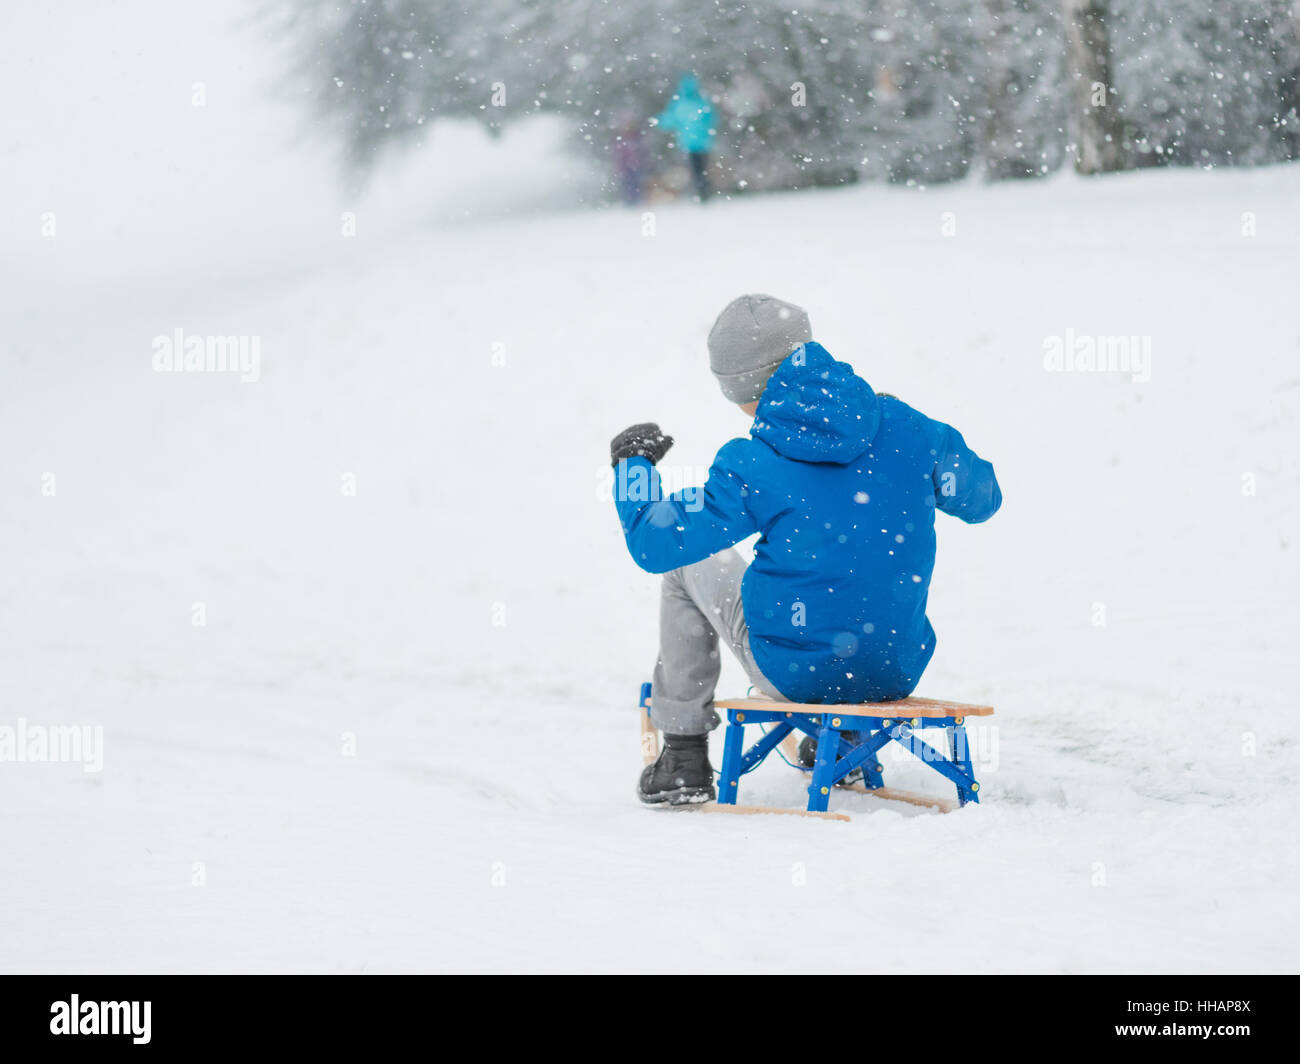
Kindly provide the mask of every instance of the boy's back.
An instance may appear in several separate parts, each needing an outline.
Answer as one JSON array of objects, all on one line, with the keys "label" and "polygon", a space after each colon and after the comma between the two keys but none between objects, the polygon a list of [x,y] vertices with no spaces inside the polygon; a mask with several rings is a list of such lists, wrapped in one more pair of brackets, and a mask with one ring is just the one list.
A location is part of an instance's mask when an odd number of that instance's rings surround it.
[{"label": "boy's back", "polygon": [[[652,680],[651,720],[664,736],[664,749],[638,780],[638,796],[647,804],[685,804],[715,797],[706,735],[720,723],[713,700],[721,668],[719,645],[724,640],[753,684],[774,698],[813,704],[894,700],[912,693],[935,649],[935,635],[925,614],[935,555],[934,514],[938,509],[972,523],[988,519],[1002,503],[993,467],[968,448],[958,432],[890,396],[879,396],[845,363],[837,362],[815,341],[805,309],[761,293],[733,299],[719,314],[708,336],[709,366],[725,397],[754,419],[748,439],[733,439],[718,452],[705,486],[662,499],[656,466],[674,442],[653,421],[634,424],[610,440],[616,505],[630,555],[642,569],[661,574],[658,656]],[[751,566],[731,546],[755,533],[760,534]]]},{"label": "boy's back", "polygon": [[859,702],[903,698],[914,689],[935,648],[935,635],[924,613],[935,556],[934,520],[936,508],[971,522],[987,520],[1002,500],[992,466],[966,447],[959,433],[891,396],[878,396],[844,363],[834,361],[820,345],[809,342],[793,353],[772,376],[758,408],[750,439],[733,439],[718,452],[701,502],[685,492],[656,504],[619,504],[630,551],[644,568],[660,572],[699,561],[759,530],[754,560],[743,581],[744,610],[754,657],[763,674],[790,700],[804,702]]}]

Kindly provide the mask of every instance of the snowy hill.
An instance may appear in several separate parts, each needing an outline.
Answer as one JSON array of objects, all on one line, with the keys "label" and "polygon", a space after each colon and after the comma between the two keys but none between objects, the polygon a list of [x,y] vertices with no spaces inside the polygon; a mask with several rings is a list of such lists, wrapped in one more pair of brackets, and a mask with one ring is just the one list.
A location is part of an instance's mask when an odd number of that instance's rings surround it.
[{"label": "snowy hill", "polygon": [[[651,237],[637,211],[614,209],[423,223],[282,247],[275,267],[206,268],[202,249],[161,262],[148,285],[101,274],[47,281],[11,265],[0,413],[0,518],[9,562],[0,578],[0,721],[103,725],[103,771],[66,764],[0,764],[4,970],[756,969],[761,970],[1294,970],[1297,782],[1294,692],[1300,325],[1294,291],[1300,239],[1300,169],[909,189],[868,188],[657,208]],[[817,338],[877,387],[954,424],[996,465],[1007,502],[986,527],[943,521],[931,608],[939,649],[918,693],[994,703],[998,714],[976,736],[985,804],[945,817],[838,794],[852,823],[648,812],[637,804],[636,690],[653,665],[657,581],[632,567],[601,486],[608,438],[631,421],[655,418],[679,441],[668,463],[689,475],[748,425],[713,385],[702,342],[716,310],[741,290],[769,291],[809,307]],[[261,377],[153,371],[153,338],[175,331],[258,337]],[[1149,337],[1151,377],[1044,370],[1045,342],[1066,335]],[[746,780],[742,801],[798,805],[805,780],[777,761]],[[764,929],[774,908],[794,902],[805,919],[777,936]],[[933,789],[939,782],[887,761],[895,783]],[[722,689],[743,693],[741,670],[728,660]]]}]

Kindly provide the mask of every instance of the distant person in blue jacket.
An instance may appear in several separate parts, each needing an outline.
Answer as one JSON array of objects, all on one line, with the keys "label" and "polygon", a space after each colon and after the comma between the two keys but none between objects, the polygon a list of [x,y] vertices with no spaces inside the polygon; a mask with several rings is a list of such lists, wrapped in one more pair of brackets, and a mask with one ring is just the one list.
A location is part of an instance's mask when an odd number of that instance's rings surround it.
[{"label": "distant person in blue jacket", "polygon": [[686,75],[681,78],[673,98],[656,120],[658,127],[675,134],[677,147],[687,155],[691,170],[696,195],[700,202],[706,201],[710,193],[707,169],[716,133],[714,109],[701,93],[698,81],[694,76]]},{"label": "distant person in blue jacket", "polygon": [[[711,366],[725,396],[754,418],[748,438],[733,439],[719,450],[704,486],[662,497],[656,465],[674,442],[652,422],[632,426],[611,441],[616,506],[631,556],[646,571],[663,574],[659,657],[653,674],[652,719],[665,736],[664,751],[640,778],[639,796],[646,803],[690,804],[715,798],[706,734],[720,723],[713,707],[720,635],[740,661],[752,683],[777,700],[828,704],[901,699],[913,692],[934,652],[936,637],[925,612],[936,550],[935,515],[939,510],[970,523],[984,522],[1000,508],[1001,493],[992,465],[977,455],[953,427],[929,418],[895,397],[880,394],[814,340],[805,310],[765,295],[745,295],[723,309],[708,337]],[[747,567],[732,545],[758,532],[753,563]]]}]

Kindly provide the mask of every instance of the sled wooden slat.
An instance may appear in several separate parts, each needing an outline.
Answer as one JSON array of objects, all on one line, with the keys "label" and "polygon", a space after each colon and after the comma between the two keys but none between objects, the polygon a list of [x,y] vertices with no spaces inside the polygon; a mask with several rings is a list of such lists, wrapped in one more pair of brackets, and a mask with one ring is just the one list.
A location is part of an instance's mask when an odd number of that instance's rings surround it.
[{"label": "sled wooden slat", "polygon": [[647,698],[643,703],[645,711],[641,715],[641,743],[644,765],[650,765],[656,760],[660,752],[660,740],[658,731],[651,720],[649,714],[651,700]]},{"label": "sled wooden slat", "polygon": [[959,808],[958,800],[922,794],[916,792],[887,787],[869,789],[859,782],[839,789],[880,798],[934,809],[941,813],[949,813]]},{"label": "sled wooden slat", "polygon": [[755,710],[796,712],[813,715],[829,713],[888,718],[943,718],[993,715],[994,710],[992,706],[975,705],[952,701],[917,697],[911,697],[891,702],[851,704],[807,704],[779,702],[765,698],[748,698],[719,700],[714,703],[716,707],[729,710]]},{"label": "sled wooden slat", "polygon": [[846,814],[830,812],[823,812],[794,808],[752,806],[730,805],[721,805],[711,802],[697,805],[677,807],[707,813],[720,813],[742,815],[787,815],[818,818],[837,821],[848,822],[852,819]]}]

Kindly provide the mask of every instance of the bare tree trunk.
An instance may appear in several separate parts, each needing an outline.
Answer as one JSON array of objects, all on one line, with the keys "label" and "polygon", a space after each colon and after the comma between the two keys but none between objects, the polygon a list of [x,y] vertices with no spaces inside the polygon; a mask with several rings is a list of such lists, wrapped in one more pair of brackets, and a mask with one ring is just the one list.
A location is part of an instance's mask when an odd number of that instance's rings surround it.
[{"label": "bare tree trunk", "polygon": [[1022,134],[1016,125],[1012,94],[1015,77],[1010,65],[1015,29],[1011,21],[1011,10],[1016,0],[984,0],[984,9],[988,24],[985,36],[987,103],[983,126],[983,151],[988,178],[995,180],[1031,176],[1034,170],[1026,168],[1017,143]]},{"label": "bare tree trunk", "polygon": [[1080,174],[1092,174],[1117,170],[1124,166],[1119,118],[1111,104],[1111,50],[1106,22],[1109,0],[1064,0],[1064,16],[1067,46],[1067,59],[1072,93],[1073,139],[1075,143],[1075,167]]}]

